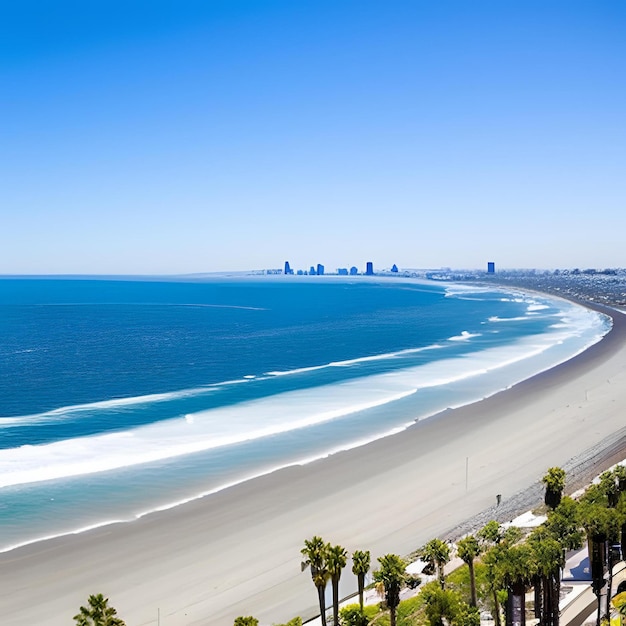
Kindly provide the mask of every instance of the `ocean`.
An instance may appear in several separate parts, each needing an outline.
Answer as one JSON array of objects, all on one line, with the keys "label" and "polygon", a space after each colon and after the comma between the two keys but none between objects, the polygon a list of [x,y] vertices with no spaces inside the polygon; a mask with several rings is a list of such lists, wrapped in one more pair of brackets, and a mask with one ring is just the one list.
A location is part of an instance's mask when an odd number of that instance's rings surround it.
[{"label": "ocean", "polygon": [[413,281],[396,278],[278,277],[190,280],[0,278],[0,550],[7,550],[49,537],[78,532],[108,523],[125,521],[180,504],[289,465],[306,463],[405,429],[416,420],[481,399],[566,360],[599,340],[610,328],[609,318],[564,300],[487,286]]}]

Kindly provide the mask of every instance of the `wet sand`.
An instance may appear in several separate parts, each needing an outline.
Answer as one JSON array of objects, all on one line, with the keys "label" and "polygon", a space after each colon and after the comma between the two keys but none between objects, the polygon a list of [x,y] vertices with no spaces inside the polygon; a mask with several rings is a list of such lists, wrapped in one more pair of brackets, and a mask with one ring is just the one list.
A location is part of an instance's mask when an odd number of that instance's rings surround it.
[{"label": "wet sand", "polygon": [[[406,555],[436,535],[442,536],[468,519],[494,508],[496,494],[502,494],[503,506],[530,485],[536,484],[548,467],[588,460],[619,439],[626,423],[626,316],[615,313],[613,329],[602,341],[569,361],[480,402],[443,413],[419,423],[401,433],[307,465],[285,469],[176,508],[151,515],[131,523],[113,525],[20,548],[0,555],[0,613],[10,626],[66,626],[91,593],[104,593],[128,626],[155,625],[201,625],[230,626],[238,615],[255,615],[263,625],[283,622],[299,614],[304,618],[314,616],[317,599],[308,571],[300,572],[300,550],[305,539],[317,534],[350,550],[370,549],[374,558],[389,551]],[[344,576],[353,579],[348,566]]]}]

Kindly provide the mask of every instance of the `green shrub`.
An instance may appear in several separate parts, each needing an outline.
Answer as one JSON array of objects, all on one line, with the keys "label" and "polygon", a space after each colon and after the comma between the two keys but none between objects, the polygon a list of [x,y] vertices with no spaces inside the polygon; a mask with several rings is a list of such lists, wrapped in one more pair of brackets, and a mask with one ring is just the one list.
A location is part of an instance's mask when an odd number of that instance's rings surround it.
[{"label": "green shrub", "polygon": [[424,618],[420,619],[423,613],[423,608],[424,602],[421,593],[417,595],[401,602],[398,608],[397,615],[397,626],[412,626],[424,623]]},{"label": "green shrub", "polygon": [[[471,599],[469,569],[467,565],[463,565],[452,572],[446,578],[446,587],[459,593],[464,602],[469,603]],[[492,600],[487,577],[487,568],[484,564],[477,560],[474,565],[478,603],[481,606],[492,606]]]},{"label": "green shrub", "polygon": [[364,619],[359,622],[361,615],[359,604],[355,603],[353,604],[347,605],[340,610],[340,626],[361,626],[361,622],[365,626],[367,626],[371,621],[380,611],[379,605],[365,605],[362,616]]},{"label": "green shrub", "polygon": [[234,622],[234,626],[258,626],[258,620],[251,616],[241,616],[236,618]]},{"label": "green shrub", "polygon": [[351,605],[340,609],[340,626],[368,626],[369,620],[367,616],[361,612],[359,605]]}]

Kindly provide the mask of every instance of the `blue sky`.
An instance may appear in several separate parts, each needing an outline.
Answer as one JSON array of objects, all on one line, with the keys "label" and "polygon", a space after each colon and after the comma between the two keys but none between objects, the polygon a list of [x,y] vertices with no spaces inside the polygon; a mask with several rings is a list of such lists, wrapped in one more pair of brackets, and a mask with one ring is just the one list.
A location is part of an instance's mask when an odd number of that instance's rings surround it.
[{"label": "blue sky", "polygon": [[491,259],[500,267],[626,267],[626,4],[621,0],[502,0],[494,1],[299,0],[172,2],[65,1],[41,2],[0,2],[0,273],[168,274],[278,267],[287,259],[297,268],[320,262],[330,269],[373,261],[376,267],[482,267]]}]

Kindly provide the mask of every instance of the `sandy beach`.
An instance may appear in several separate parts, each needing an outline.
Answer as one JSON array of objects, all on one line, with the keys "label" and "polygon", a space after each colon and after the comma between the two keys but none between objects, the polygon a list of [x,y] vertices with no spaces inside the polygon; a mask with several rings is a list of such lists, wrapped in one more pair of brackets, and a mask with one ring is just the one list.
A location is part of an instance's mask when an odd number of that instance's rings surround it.
[{"label": "sandy beach", "polygon": [[502,494],[503,506],[521,491],[539,480],[547,468],[598,454],[612,441],[621,439],[626,420],[626,316],[615,313],[613,330],[600,342],[568,362],[480,402],[427,419],[401,433],[307,465],[285,469],[176,508],[150,515],[131,523],[111,525],[80,534],[42,542],[0,554],[0,612],[3,622],[12,626],[66,625],[91,593],[104,593],[129,626],[159,624],[163,626],[200,625],[230,626],[238,615],[255,615],[263,625],[283,622],[299,614],[305,619],[315,614],[316,594],[308,572],[300,572],[300,550],[305,539],[317,534],[350,550],[370,549],[373,557],[389,552],[407,554],[435,536],[442,536],[468,519],[495,506],[495,494]]}]

